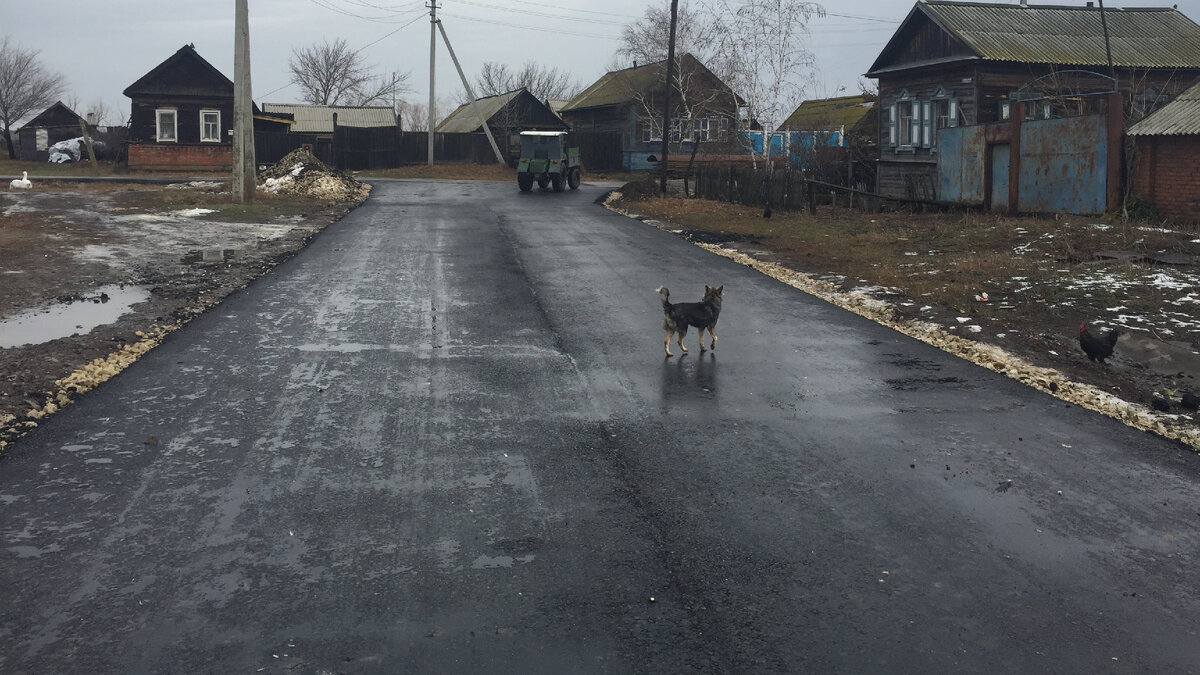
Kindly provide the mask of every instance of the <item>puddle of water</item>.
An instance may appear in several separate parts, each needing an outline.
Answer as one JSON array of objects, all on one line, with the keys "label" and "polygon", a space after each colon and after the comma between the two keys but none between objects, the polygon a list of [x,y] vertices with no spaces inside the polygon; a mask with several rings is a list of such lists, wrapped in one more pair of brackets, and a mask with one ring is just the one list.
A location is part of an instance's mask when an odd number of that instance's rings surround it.
[{"label": "puddle of water", "polygon": [[96,327],[114,322],[134,305],[148,300],[150,295],[148,288],[141,286],[111,285],[97,288],[79,300],[25,311],[0,321],[0,349],[42,343],[76,334],[86,334]]},{"label": "puddle of water", "polygon": [[245,254],[245,249],[226,249],[215,248],[211,249],[192,250],[181,258],[181,262],[185,264],[205,263],[216,262],[216,263],[225,262],[242,258]]}]

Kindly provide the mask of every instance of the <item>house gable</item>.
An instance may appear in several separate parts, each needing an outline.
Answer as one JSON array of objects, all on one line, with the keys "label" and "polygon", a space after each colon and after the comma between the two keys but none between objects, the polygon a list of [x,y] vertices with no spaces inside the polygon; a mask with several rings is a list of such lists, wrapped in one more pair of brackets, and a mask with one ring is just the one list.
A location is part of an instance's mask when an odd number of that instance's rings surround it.
[{"label": "house gable", "polygon": [[192,97],[203,98],[233,98],[235,84],[196,52],[194,46],[189,44],[182,47],[175,53],[124,90],[124,95],[130,98]]},{"label": "house gable", "polygon": [[877,77],[879,73],[895,70],[979,58],[979,55],[935,21],[924,10],[923,3],[918,3],[902,23],[900,27],[881,52],[867,74],[868,77]]},{"label": "house gable", "polygon": [[[565,130],[567,126],[545,103],[539,100],[524,87],[506,93],[475,100],[475,106],[493,129],[554,130]],[[453,133],[474,133],[482,130],[475,110],[470,103],[461,105],[436,127],[436,132]]]},{"label": "house gable", "polygon": [[25,125],[22,128],[78,127],[80,116],[60,101],[35,117]]}]

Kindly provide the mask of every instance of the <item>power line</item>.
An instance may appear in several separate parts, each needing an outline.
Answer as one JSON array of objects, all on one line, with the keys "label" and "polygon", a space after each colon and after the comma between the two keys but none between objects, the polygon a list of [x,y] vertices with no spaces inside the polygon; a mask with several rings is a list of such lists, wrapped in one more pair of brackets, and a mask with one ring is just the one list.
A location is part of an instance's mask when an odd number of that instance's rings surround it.
[{"label": "power line", "polygon": [[548,28],[541,28],[533,26],[503,22],[453,14],[444,14],[457,19],[487,24],[503,26],[527,30],[550,33],[562,35],[597,38],[601,39],[614,40],[618,38],[616,36],[565,30]]},{"label": "power line", "polygon": [[823,13],[827,16],[835,16],[841,18],[846,18],[866,21],[870,21],[893,24],[899,24],[900,20],[866,16],[840,13],[826,11]]},{"label": "power line", "polygon": [[[568,22],[583,22],[597,24],[620,25],[628,24],[634,17],[625,16],[625,14],[614,14],[606,12],[590,12],[586,10],[571,10],[567,7],[552,7],[558,10],[574,12],[585,12],[602,16],[620,18],[619,22],[614,22],[614,20],[578,17],[569,17],[562,14],[554,14],[543,12],[523,12],[528,16],[568,20]],[[456,0],[456,5],[472,5],[476,7],[484,7],[490,10],[498,10],[511,13],[511,8],[498,5],[491,5],[486,2],[474,2],[470,0]],[[532,5],[538,7],[551,7],[546,5],[542,5],[537,2],[526,2],[526,5]]]},{"label": "power line", "polygon": [[357,49],[354,53],[356,54],[378,43],[413,24],[424,19],[424,12],[421,15],[393,30],[381,37]]},{"label": "power line", "polygon": [[[383,23],[390,23],[402,20],[413,13],[424,15],[424,9],[420,8],[403,11],[393,11],[386,15],[380,16],[368,16],[346,10],[332,4],[327,0],[308,0],[313,4],[337,13],[354,18]],[[359,2],[359,6],[375,7],[371,5]]]}]

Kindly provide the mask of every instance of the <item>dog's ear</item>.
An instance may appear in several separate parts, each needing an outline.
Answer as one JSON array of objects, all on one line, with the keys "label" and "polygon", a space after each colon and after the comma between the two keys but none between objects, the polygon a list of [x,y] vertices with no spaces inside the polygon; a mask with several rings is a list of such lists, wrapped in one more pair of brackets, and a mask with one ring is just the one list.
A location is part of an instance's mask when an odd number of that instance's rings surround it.
[{"label": "dog's ear", "polygon": [[723,290],[723,284],[722,286],[714,288],[713,290],[717,295],[721,295]]}]

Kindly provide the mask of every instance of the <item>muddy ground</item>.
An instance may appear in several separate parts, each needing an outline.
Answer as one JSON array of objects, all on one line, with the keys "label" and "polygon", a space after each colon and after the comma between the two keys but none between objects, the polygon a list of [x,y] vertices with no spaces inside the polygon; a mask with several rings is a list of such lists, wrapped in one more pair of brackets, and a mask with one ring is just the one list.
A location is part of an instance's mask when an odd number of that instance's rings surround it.
[{"label": "muddy ground", "polygon": [[352,197],[322,189],[313,195],[259,193],[252,205],[233,204],[227,182],[205,181],[168,185],[39,181],[33,191],[0,191],[0,363],[0,448],[34,426],[40,419],[112,375],[159,342],[163,336],[300,250],[311,237],[365,199],[366,191]]}]

